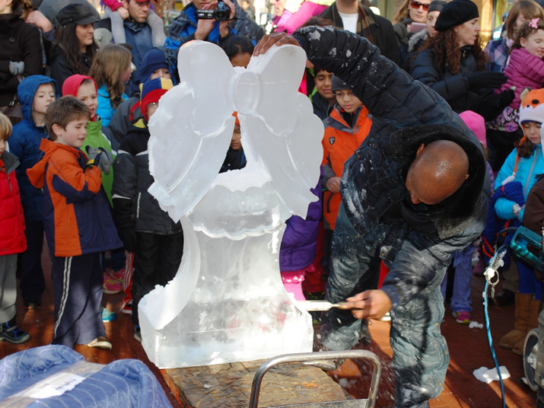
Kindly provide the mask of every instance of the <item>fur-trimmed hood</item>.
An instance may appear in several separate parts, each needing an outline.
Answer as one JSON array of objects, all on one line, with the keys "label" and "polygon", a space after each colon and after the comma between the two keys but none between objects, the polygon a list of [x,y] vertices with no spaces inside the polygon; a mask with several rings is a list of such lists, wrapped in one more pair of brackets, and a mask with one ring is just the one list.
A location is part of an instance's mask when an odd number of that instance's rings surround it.
[{"label": "fur-trimmed hood", "polygon": [[423,43],[429,36],[427,29],[424,29],[419,32],[415,34],[411,37],[410,38],[408,42],[408,52],[416,51]]}]

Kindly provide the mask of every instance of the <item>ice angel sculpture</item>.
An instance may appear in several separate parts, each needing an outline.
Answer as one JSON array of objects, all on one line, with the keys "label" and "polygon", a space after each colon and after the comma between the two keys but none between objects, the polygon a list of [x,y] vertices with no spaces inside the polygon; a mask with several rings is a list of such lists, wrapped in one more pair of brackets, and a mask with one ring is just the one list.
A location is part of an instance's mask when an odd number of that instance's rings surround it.
[{"label": "ice angel sculpture", "polygon": [[[150,122],[149,161],[155,181],[149,190],[174,220],[181,220],[185,238],[183,259],[176,277],[164,287],[157,287],[140,301],[139,314],[144,348],[151,361],[161,368],[195,366],[260,359],[291,352],[308,352],[312,350],[313,333],[311,316],[296,306],[283,287],[279,271],[279,251],[286,220],[293,214],[304,218],[310,203],[317,198],[309,191],[318,183],[322,153],[323,124],[313,113],[310,101],[297,91],[302,78],[306,57],[303,49],[293,46],[273,47],[264,55],[252,59],[247,69],[233,68],[224,52],[217,46],[208,42],[194,41],[181,48],[178,54],[180,83],[161,98],[159,107]],[[236,111],[241,124],[242,142],[248,165],[244,169],[218,174],[232,139],[235,119],[232,115]]]}]

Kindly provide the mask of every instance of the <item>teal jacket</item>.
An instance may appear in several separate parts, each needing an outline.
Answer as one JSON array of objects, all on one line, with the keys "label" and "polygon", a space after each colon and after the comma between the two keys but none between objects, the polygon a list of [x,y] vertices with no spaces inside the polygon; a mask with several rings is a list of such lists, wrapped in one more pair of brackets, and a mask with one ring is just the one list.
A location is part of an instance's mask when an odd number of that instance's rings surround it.
[{"label": "teal jacket", "polygon": [[[109,93],[104,83],[98,89],[98,104],[97,113],[101,119],[103,127],[107,127],[111,120],[115,111],[111,104]],[[128,96],[124,93],[122,96],[123,101],[127,100]]]}]

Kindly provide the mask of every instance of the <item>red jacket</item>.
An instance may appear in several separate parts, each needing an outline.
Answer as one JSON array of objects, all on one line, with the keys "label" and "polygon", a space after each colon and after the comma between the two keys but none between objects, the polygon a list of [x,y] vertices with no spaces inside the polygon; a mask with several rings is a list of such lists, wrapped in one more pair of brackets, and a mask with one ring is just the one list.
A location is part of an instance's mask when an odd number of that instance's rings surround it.
[{"label": "red jacket", "polygon": [[15,169],[19,164],[18,158],[6,151],[4,151],[0,157],[0,256],[15,254],[20,253],[25,251],[27,247],[25,233],[25,225],[19,190],[15,174]]}]

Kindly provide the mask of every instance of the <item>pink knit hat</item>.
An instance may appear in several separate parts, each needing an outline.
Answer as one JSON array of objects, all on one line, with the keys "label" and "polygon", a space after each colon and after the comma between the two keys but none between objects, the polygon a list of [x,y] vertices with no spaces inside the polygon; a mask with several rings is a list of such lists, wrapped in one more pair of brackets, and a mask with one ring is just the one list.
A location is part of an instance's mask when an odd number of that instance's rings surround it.
[{"label": "pink knit hat", "polygon": [[459,114],[459,117],[463,120],[466,125],[476,136],[478,140],[482,143],[484,147],[487,147],[486,138],[486,131],[485,122],[484,118],[480,115],[472,111],[468,110]]}]

